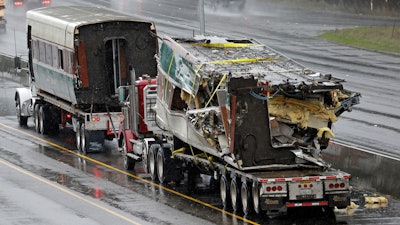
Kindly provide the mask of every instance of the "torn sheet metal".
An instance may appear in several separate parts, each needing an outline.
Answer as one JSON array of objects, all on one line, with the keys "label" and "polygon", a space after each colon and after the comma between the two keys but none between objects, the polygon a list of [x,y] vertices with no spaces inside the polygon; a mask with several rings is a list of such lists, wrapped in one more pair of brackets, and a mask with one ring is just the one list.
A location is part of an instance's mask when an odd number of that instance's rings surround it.
[{"label": "torn sheet metal", "polygon": [[174,84],[186,92],[193,96],[197,93],[200,82],[200,75],[195,70],[194,63],[192,58],[188,57],[190,53],[186,53],[184,49],[181,49],[176,46],[171,46],[171,42],[166,41],[161,47],[160,51],[162,56],[159,61],[159,65],[166,74]]}]

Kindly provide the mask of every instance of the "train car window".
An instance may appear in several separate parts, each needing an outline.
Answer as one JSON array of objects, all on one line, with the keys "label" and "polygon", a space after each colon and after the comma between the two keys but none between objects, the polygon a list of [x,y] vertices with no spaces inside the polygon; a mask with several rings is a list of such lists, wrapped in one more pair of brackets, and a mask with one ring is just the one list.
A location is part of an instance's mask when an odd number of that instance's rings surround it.
[{"label": "train car window", "polygon": [[52,45],[47,43],[46,44],[45,46],[46,50],[46,58],[45,56],[46,60],[45,63],[49,65],[52,65]]},{"label": "train car window", "polygon": [[70,51],[66,50],[63,51],[64,59],[64,70],[68,73],[72,74],[73,73],[72,66],[72,53]]},{"label": "train car window", "polygon": [[64,70],[64,62],[63,57],[64,59],[63,55],[63,51],[62,49],[58,49],[58,64],[60,69]]},{"label": "train car window", "polygon": [[34,59],[39,60],[39,42],[36,40],[32,40],[32,45],[33,57]]},{"label": "train car window", "polygon": [[59,68],[58,53],[58,47],[53,45],[52,46],[52,63],[53,67],[57,68],[57,69]]},{"label": "train car window", "polygon": [[45,47],[45,43],[41,41],[37,41],[39,42],[39,61],[44,63],[45,61],[45,53],[46,55]]}]

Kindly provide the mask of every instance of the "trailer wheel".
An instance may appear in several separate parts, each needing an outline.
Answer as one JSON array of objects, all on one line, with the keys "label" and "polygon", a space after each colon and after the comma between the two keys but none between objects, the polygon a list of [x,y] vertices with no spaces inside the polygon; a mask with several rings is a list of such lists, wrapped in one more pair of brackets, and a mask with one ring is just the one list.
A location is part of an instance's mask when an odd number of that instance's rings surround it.
[{"label": "trailer wheel", "polygon": [[237,212],[239,210],[240,202],[240,189],[237,177],[236,176],[231,179],[230,188],[230,192],[232,208],[234,212]]},{"label": "trailer wheel", "polygon": [[39,109],[39,119],[40,133],[43,135],[47,135],[49,132],[49,112],[48,108],[43,105],[41,105]]},{"label": "trailer wheel", "polygon": [[149,171],[152,181],[156,181],[157,179],[157,152],[160,147],[160,145],[158,144],[151,144],[148,155],[148,163]]},{"label": "trailer wheel", "polygon": [[40,129],[41,125],[40,127],[39,113],[40,105],[38,104],[36,104],[34,108],[34,116],[35,130],[37,133],[41,133]]},{"label": "trailer wheel", "polygon": [[166,173],[165,175],[166,165],[166,159],[164,151],[164,149],[160,148],[157,152],[157,161],[156,159],[157,165],[157,173],[159,182],[162,184],[165,182],[169,182],[166,179]]},{"label": "trailer wheel", "polygon": [[27,125],[28,117],[26,116],[22,116],[21,113],[21,105],[19,95],[16,98],[16,109],[17,119],[20,126],[25,126]]},{"label": "trailer wheel", "polygon": [[149,173],[150,169],[149,171],[149,167],[148,164],[149,166],[148,155],[149,151],[147,147],[148,146],[143,143],[143,150],[142,163],[141,163],[143,168],[146,173]]},{"label": "trailer wheel", "polygon": [[78,151],[81,152],[81,130],[80,126],[81,128],[81,123],[78,121],[76,125],[76,131],[75,135],[76,139],[76,146]]},{"label": "trailer wheel", "polygon": [[59,131],[60,124],[59,119],[61,118],[61,114],[60,111],[56,110],[52,110],[50,111],[51,117],[51,122],[50,120],[51,130],[52,134],[56,135],[59,134],[60,129]]},{"label": "trailer wheel", "polygon": [[82,153],[83,154],[87,154],[89,151],[90,136],[89,132],[86,131],[85,127],[85,123],[81,123],[80,126],[80,149]]},{"label": "trailer wheel", "polygon": [[260,190],[259,183],[257,181],[253,181],[252,186],[252,190],[253,208],[255,213],[258,214],[260,213],[260,201],[259,196]]},{"label": "trailer wheel", "polygon": [[227,193],[230,193],[229,188],[230,187],[228,177],[227,178],[226,174],[222,174],[220,178],[220,195],[222,203],[224,209],[228,209],[229,207],[229,194]]},{"label": "trailer wheel", "polygon": [[250,188],[248,186],[248,182],[244,181],[241,186],[241,197],[242,207],[244,215],[248,215],[251,210],[251,197]]},{"label": "trailer wheel", "polygon": [[124,167],[127,170],[133,170],[135,166],[135,160],[128,156],[127,153],[127,147],[125,138],[122,134],[121,138],[122,144],[122,155]]},{"label": "trailer wheel", "polygon": [[159,181],[161,184],[166,183],[173,181],[179,183],[180,183],[179,175],[178,173],[176,161],[171,158],[171,145],[167,143],[163,143],[161,148],[158,149],[157,156],[157,172]]}]

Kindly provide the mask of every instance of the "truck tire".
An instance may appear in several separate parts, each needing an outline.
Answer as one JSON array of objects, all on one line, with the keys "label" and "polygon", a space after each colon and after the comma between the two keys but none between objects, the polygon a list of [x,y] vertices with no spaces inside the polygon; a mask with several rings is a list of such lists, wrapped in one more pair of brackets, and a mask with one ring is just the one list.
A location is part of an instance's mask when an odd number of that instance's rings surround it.
[{"label": "truck tire", "polygon": [[167,143],[163,143],[162,148],[159,148],[157,155],[157,172],[159,181],[161,184],[166,183],[168,183],[172,181],[179,183],[180,183],[179,174],[179,173],[176,162],[171,157],[172,154],[171,149],[171,145]]},{"label": "truck tire", "polygon": [[76,125],[76,134],[75,132],[76,146],[78,151],[81,152],[81,137],[80,132],[81,122],[78,121]]},{"label": "truck tire", "polygon": [[222,174],[220,178],[220,195],[222,203],[224,209],[228,209],[230,205],[230,183],[228,178],[226,174]]},{"label": "truck tire", "polygon": [[42,135],[46,135],[49,134],[50,126],[49,128],[50,118],[49,111],[47,107],[43,105],[41,105],[39,109],[39,118],[40,132]]},{"label": "truck tire", "polygon": [[149,171],[148,160],[148,153],[149,151],[147,146],[144,142],[143,144],[143,148],[142,163],[141,162],[142,166],[142,167],[145,173],[149,173],[150,169]]},{"label": "truck tire", "polygon": [[239,187],[240,182],[237,177],[238,176],[236,176],[232,178],[230,184],[230,195],[232,208],[234,212],[237,212],[239,210],[240,206],[240,185]]},{"label": "truck tire", "polygon": [[253,181],[252,186],[252,200],[254,212],[257,214],[259,214],[261,210],[260,209],[260,200],[259,196],[260,190],[260,186],[258,182],[257,181]]},{"label": "truck tire", "polygon": [[241,186],[241,196],[242,208],[244,215],[248,215],[251,210],[252,205],[251,198],[251,193],[248,182],[244,181]]},{"label": "truck tire", "polygon": [[27,125],[28,117],[26,116],[22,116],[21,113],[21,105],[19,95],[16,98],[16,109],[17,119],[20,126],[25,126]]},{"label": "truck tire", "polygon": [[50,112],[52,117],[51,118],[51,133],[55,135],[58,135],[60,130],[60,121],[61,115],[60,111],[56,109],[57,110],[52,109]]},{"label": "truck tire", "polygon": [[127,146],[126,141],[124,135],[121,136],[122,148],[122,155],[124,167],[127,170],[133,170],[135,166],[135,160],[127,155]]},{"label": "truck tire", "polygon": [[160,148],[157,152],[157,171],[158,179],[161,184],[169,182],[170,181],[166,180],[166,168],[167,166],[166,159],[164,151],[164,149]]},{"label": "truck tire", "polygon": [[40,105],[38,104],[36,104],[34,108],[34,116],[35,130],[37,133],[41,133],[40,127],[42,126],[40,126],[39,113]]},{"label": "truck tire", "polygon": [[148,163],[149,173],[152,180],[152,181],[156,181],[157,179],[157,174],[158,176],[157,169],[157,155],[158,149],[162,148],[161,147],[159,144],[151,144],[149,149],[148,156]]},{"label": "truck tire", "polygon": [[85,155],[86,154],[89,152],[88,145],[89,140],[89,135],[86,130],[85,128],[85,124],[83,123],[81,123],[80,126],[80,149],[81,153]]}]

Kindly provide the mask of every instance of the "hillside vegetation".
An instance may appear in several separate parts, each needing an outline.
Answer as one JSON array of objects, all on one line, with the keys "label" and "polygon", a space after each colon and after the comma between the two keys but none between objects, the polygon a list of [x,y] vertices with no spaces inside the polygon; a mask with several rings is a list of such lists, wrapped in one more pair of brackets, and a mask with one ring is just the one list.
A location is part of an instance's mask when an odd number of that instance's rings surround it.
[{"label": "hillside vegetation", "polygon": [[393,27],[361,27],[345,29],[339,30],[327,31],[319,36],[320,38],[324,38],[328,40],[349,45],[356,46],[376,51],[393,52],[400,53],[400,27],[391,26]]}]

